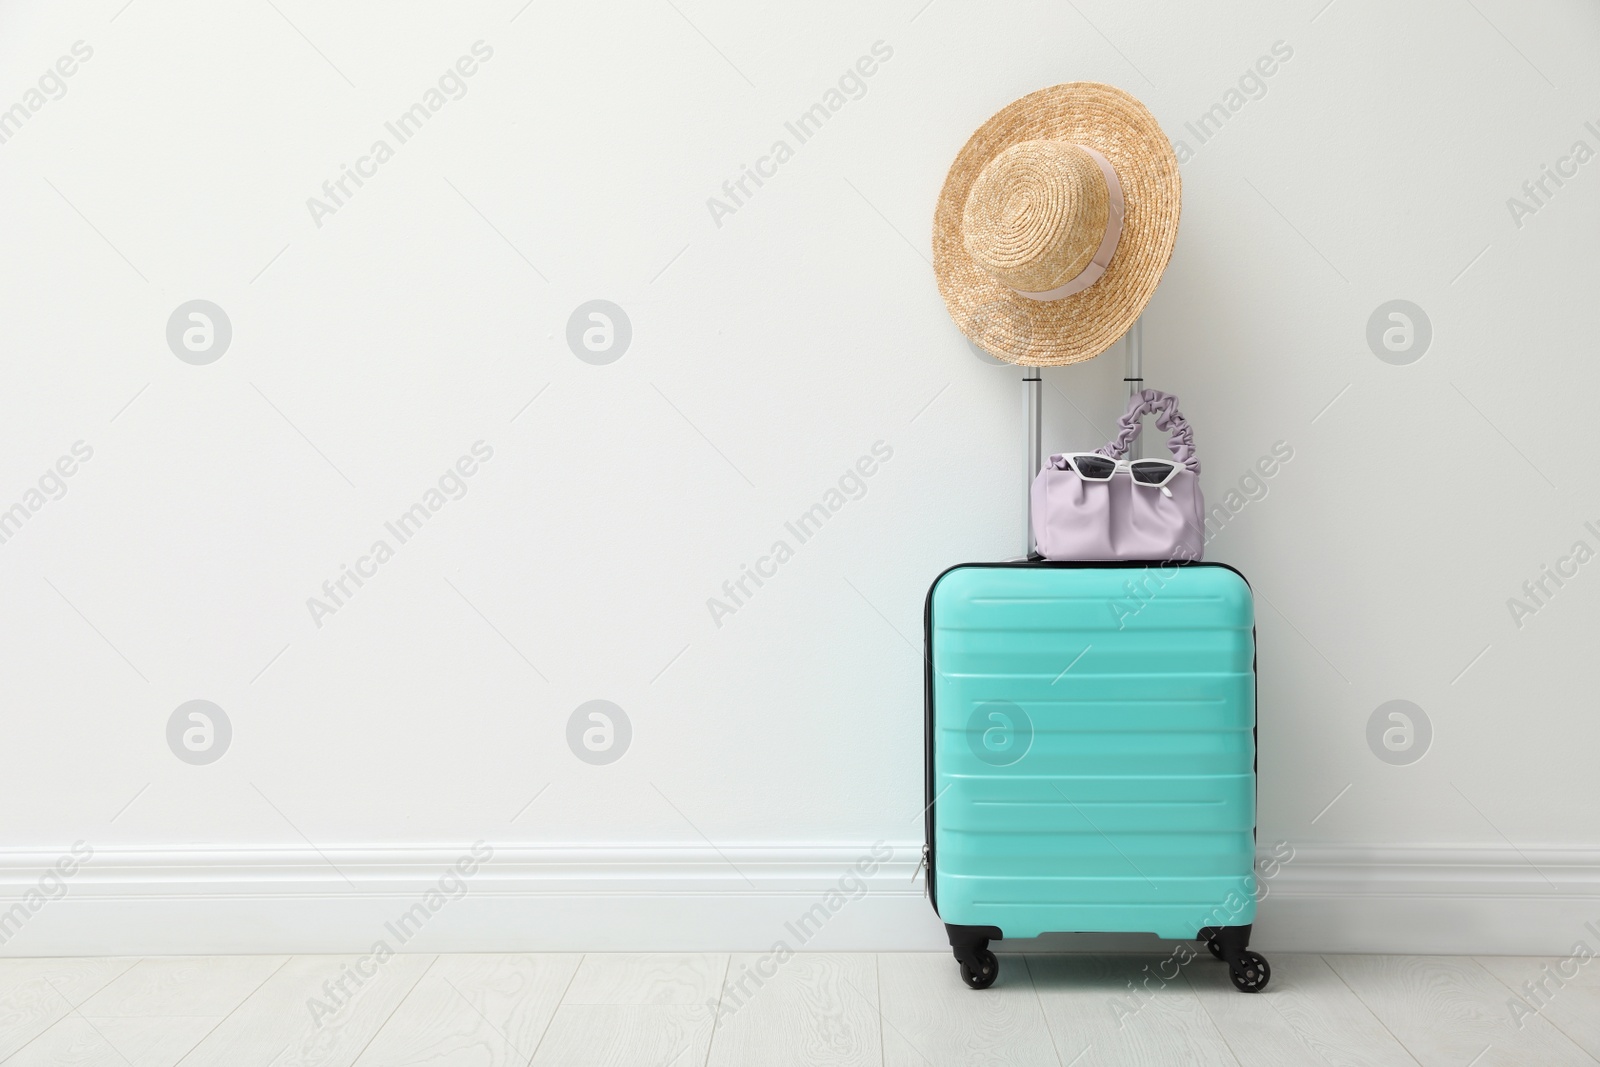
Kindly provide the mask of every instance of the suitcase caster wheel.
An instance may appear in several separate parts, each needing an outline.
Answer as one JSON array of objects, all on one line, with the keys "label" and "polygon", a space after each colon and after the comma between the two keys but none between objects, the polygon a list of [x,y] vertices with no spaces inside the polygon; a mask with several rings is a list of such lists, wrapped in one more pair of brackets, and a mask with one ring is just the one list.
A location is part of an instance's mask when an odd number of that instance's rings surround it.
[{"label": "suitcase caster wheel", "polygon": [[1237,960],[1230,963],[1230,976],[1237,990],[1249,993],[1260,993],[1270,981],[1271,970],[1267,960],[1258,953],[1248,950],[1241,953]]},{"label": "suitcase caster wheel", "polygon": [[975,953],[976,969],[965,960],[960,961],[960,970],[962,978],[967,985],[974,989],[987,989],[994,983],[998,975],[998,961],[994,953],[985,948]]},{"label": "suitcase caster wheel", "polygon": [[1198,931],[1198,939],[1203,941],[1214,958],[1221,960],[1226,958],[1219,940],[1219,931],[1215,928],[1207,927]]},{"label": "suitcase caster wheel", "polygon": [[1224,953],[1218,941],[1214,940],[1206,941],[1206,943],[1211,955],[1216,959],[1221,960],[1225,959]]}]

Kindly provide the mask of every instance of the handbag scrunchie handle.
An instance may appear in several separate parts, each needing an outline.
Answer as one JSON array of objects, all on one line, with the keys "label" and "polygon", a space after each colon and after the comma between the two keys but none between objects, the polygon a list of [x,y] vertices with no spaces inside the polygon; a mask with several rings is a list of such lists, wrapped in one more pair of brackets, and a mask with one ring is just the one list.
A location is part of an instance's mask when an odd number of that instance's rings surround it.
[{"label": "handbag scrunchie handle", "polygon": [[1126,411],[1120,421],[1117,436],[1096,452],[1109,458],[1122,458],[1126,455],[1133,442],[1140,434],[1142,416],[1149,414],[1157,414],[1156,424],[1159,429],[1170,432],[1168,446],[1173,458],[1195,474],[1200,474],[1200,463],[1196,455],[1192,429],[1179,410],[1177,397],[1154,389],[1145,389],[1131,397]]}]

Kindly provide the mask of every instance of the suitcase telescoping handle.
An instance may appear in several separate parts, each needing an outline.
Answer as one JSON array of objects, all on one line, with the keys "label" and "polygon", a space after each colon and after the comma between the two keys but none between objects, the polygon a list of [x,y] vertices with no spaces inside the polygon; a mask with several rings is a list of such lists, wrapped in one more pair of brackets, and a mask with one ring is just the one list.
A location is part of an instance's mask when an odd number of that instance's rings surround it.
[{"label": "suitcase telescoping handle", "polygon": [[[1135,320],[1134,324],[1124,337],[1125,357],[1125,373],[1124,380],[1129,401],[1143,389],[1142,364],[1142,316]],[[1126,458],[1133,461],[1142,457],[1142,435],[1135,437],[1128,450]]]},{"label": "suitcase telescoping handle", "polygon": [[[1031,514],[1031,486],[1043,463],[1042,430],[1042,379],[1039,367],[1026,367],[1024,371],[1025,402],[1027,423],[1025,495],[1027,502],[1026,509],[1025,558],[1034,558],[1037,554]],[[1129,399],[1143,389],[1142,364],[1142,315],[1123,337],[1125,356],[1125,382]],[[1131,460],[1141,458],[1141,440],[1136,436],[1126,456]]]},{"label": "suitcase telescoping handle", "polygon": [[1042,383],[1040,367],[1025,367],[1024,372],[1025,402],[1027,410],[1026,473],[1024,487],[1026,503],[1025,512],[1025,559],[1036,558],[1037,551],[1032,520],[1032,501],[1031,486],[1042,465]]}]

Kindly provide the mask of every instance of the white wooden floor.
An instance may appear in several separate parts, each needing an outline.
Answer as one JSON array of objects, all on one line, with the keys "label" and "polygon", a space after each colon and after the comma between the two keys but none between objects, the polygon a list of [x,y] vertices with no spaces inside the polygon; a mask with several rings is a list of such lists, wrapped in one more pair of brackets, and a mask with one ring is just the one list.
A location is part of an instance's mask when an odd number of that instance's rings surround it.
[{"label": "white wooden floor", "polygon": [[[354,981],[354,957],[0,959],[0,1064],[107,1067],[424,1064],[439,1067],[542,1064],[768,1065],[1178,1064],[1471,1067],[1600,1063],[1600,962],[1567,965],[1578,975],[1558,986],[1536,958],[1273,955],[1270,991],[1253,997],[1233,990],[1220,964],[1202,953],[1172,980],[1135,999],[1129,987],[1160,971],[1163,957],[1002,955],[1002,975],[994,989],[977,993],[961,984],[953,958],[940,954],[798,954],[757,985],[759,956],[615,954],[396,956]],[[1516,987],[1545,979],[1540,1013],[1514,1020],[1508,1006]],[[339,1008],[329,993],[341,979],[351,994]],[[317,997],[333,1012],[315,1020],[309,1003]]]}]

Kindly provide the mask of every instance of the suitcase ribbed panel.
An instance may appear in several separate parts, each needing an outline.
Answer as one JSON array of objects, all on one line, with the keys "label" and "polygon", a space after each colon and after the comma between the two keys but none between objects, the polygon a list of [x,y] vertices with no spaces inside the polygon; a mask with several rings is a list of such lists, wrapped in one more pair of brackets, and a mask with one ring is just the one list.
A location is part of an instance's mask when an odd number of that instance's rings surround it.
[{"label": "suitcase ribbed panel", "polygon": [[1229,568],[1213,565],[1155,568],[973,565],[954,569],[937,581],[929,603],[933,762],[933,874],[939,914],[945,923],[999,927],[1007,937],[1032,937],[1047,932],[1128,931],[1191,939],[1202,926],[1243,925],[1254,921],[1255,707],[1253,604],[1247,584]]}]

